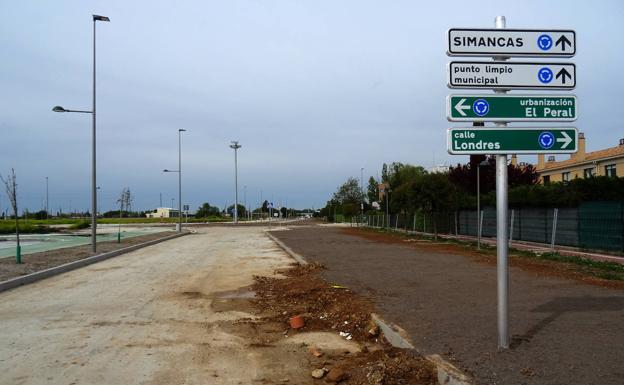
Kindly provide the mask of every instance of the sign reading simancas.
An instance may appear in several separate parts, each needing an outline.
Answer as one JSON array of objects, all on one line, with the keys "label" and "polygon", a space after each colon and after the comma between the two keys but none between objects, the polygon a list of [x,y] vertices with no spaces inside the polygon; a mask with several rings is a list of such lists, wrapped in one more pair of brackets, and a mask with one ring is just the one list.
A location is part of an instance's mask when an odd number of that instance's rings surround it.
[{"label": "sign reading simancas", "polygon": [[572,30],[561,30],[485,29],[454,29],[448,30],[448,42],[447,55],[452,56],[502,56],[539,57],[573,57],[576,52],[576,33]]}]

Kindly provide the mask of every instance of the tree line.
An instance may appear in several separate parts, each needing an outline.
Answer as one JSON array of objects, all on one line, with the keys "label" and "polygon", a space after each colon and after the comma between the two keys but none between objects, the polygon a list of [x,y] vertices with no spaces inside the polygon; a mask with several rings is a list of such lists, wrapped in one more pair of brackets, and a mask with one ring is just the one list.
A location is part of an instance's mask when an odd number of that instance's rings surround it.
[{"label": "tree line", "polygon": [[[332,220],[337,216],[351,217],[363,214],[412,214],[417,212],[426,214],[435,218],[463,209],[476,210],[477,192],[477,168],[479,173],[481,200],[483,206],[494,206],[496,202],[495,188],[496,174],[495,156],[473,155],[468,163],[451,166],[447,172],[429,172],[422,167],[398,162],[382,165],[380,180],[370,176],[365,191],[361,189],[359,180],[350,176],[337,190],[319,214]],[[614,177],[593,177],[585,179],[575,179],[568,182],[550,183],[546,185],[539,184],[539,174],[531,164],[524,165],[508,164],[509,202],[510,207],[573,207],[588,201],[624,201],[624,178]]]}]

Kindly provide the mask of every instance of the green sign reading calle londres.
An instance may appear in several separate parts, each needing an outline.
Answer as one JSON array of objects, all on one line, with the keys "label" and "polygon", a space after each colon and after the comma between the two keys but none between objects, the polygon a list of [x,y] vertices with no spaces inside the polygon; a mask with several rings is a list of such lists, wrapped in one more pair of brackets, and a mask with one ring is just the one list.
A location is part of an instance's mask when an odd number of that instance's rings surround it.
[{"label": "green sign reading calle londres", "polygon": [[447,118],[451,121],[504,122],[521,121],[525,122],[538,121],[559,121],[568,122],[577,120],[577,98],[573,95],[456,95],[449,95],[447,99]]},{"label": "green sign reading calle londres", "polygon": [[447,149],[450,154],[540,154],[573,153],[577,152],[578,133],[576,128],[537,128],[533,127],[513,128],[479,128],[470,127],[466,128],[450,128],[447,132]]}]

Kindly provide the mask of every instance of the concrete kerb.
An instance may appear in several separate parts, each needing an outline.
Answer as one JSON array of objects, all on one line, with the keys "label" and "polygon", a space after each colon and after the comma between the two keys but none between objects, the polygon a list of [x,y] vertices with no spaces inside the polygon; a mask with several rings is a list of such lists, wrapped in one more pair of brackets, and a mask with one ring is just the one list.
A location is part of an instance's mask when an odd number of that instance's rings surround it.
[{"label": "concrete kerb", "polygon": [[[460,370],[437,354],[424,356],[429,362],[433,364],[436,369],[437,373],[438,384],[443,385],[472,385],[470,378],[464,374]],[[402,329],[395,325],[391,325],[383,320],[376,314],[372,312],[371,318],[380,328],[386,340],[394,347],[405,349],[413,349],[419,351],[414,346],[407,338],[407,333]]]},{"label": "concrete kerb", "polygon": [[294,259],[301,265],[307,265],[308,263],[301,255],[295,252],[274,236],[268,231],[265,231],[265,234],[273,241],[284,251]]},{"label": "concrete kerb", "polygon": [[123,254],[145,247],[186,235],[190,234],[190,232],[184,232],[175,234],[165,237],[130,246],[109,252],[78,260],[26,275],[0,282],[0,292],[1,292],[57,275],[95,263]]},{"label": "concrete kerb", "polygon": [[[437,354],[424,356],[425,358],[435,366],[437,372],[438,382],[441,385],[472,385],[471,380],[457,368]],[[406,331],[395,325],[391,325],[383,320],[376,314],[372,312],[371,318],[379,327],[387,341],[393,346],[398,348],[419,350],[408,340]],[[295,252],[274,236],[269,231],[265,231],[268,237],[272,240],[282,249],[300,264],[304,265],[309,264],[302,256]]]}]

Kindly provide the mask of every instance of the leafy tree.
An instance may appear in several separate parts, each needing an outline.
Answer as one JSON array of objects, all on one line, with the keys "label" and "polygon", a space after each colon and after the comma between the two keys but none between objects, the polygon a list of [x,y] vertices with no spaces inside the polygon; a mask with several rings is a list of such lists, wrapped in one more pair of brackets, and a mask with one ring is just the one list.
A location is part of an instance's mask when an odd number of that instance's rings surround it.
[{"label": "leafy tree", "polygon": [[[246,209],[244,205],[240,204],[238,204],[237,207],[238,219],[242,218],[244,213],[246,212]],[[234,215],[234,206],[233,204],[229,206],[228,206],[226,210],[227,213],[232,216]]]},{"label": "leafy tree", "polygon": [[369,179],[368,183],[367,192],[367,196],[369,204],[373,204],[371,203],[379,200],[379,183],[375,178],[371,176]]},{"label": "leafy tree", "polygon": [[363,199],[363,195],[360,189],[359,183],[357,179],[350,176],[347,181],[342,185],[338,189],[333,195],[333,201],[336,201],[338,204],[343,205],[354,204],[359,206],[360,203]]},{"label": "leafy tree", "polygon": [[45,210],[41,210],[37,212],[36,212],[33,214],[35,219],[41,220],[46,219],[48,218],[47,211]]},{"label": "leafy tree", "polygon": [[210,206],[210,204],[206,202],[205,201],[197,210],[195,216],[199,218],[206,218],[212,216],[219,216],[220,212],[219,208],[218,207]]},{"label": "leafy tree", "polygon": [[383,163],[382,168],[381,179],[382,183],[386,183],[389,181],[388,168],[387,164],[385,163]]},{"label": "leafy tree", "polygon": [[[488,164],[480,167],[480,190],[483,195],[495,190],[496,182],[496,159],[494,156],[488,157],[481,155],[472,155],[468,164],[459,164],[455,167],[451,167],[449,174],[450,181],[454,184],[462,191],[469,194],[476,194],[477,188],[477,167],[484,161]],[[508,164],[508,182],[510,187],[514,187],[526,185],[534,185],[538,183],[539,179],[539,175],[532,165],[525,165],[521,166]]]},{"label": "leafy tree", "polygon": [[417,209],[430,215],[433,220],[434,232],[435,237],[437,238],[437,225],[439,216],[453,211],[457,209],[457,187],[450,182],[448,174],[444,173],[432,173],[422,175],[413,180],[408,188],[410,200],[414,202]]}]

